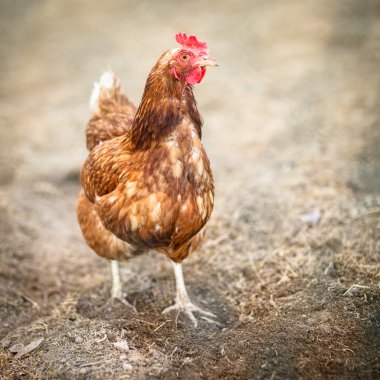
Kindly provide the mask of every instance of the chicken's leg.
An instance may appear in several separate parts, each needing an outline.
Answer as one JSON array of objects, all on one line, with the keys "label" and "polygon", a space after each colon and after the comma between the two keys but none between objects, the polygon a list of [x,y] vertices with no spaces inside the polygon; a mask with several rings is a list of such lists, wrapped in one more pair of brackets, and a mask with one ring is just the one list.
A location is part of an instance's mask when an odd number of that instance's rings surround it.
[{"label": "chicken's leg", "polygon": [[112,298],[118,299],[122,298],[122,290],[120,276],[119,264],[116,260],[111,260],[112,281]]},{"label": "chicken's leg", "polygon": [[121,284],[120,275],[119,263],[115,260],[111,260],[112,282],[112,299],[117,300],[121,302],[126,306],[129,308],[132,308],[136,313],[136,308],[132,305],[125,299],[126,295],[122,290]]},{"label": "chicken's leg", "polygon": [[[175,304],[165,309],[162,313],[167,313],[173,310],[182,311],[186,314],[193,323],[196,328],[198,323],[192,312],[197,312],[206,316],[211,317],[216,317],[215,315],[207,311],[203,310],[197,306],[192,303],[188,295],[185,284],[183,274],[182,268],[182,264],[176,263],[172,261],[175,276],[176,284],[176,295]],[[206,317],[202,317],[210,322],[216,323],[216,322]]]}]

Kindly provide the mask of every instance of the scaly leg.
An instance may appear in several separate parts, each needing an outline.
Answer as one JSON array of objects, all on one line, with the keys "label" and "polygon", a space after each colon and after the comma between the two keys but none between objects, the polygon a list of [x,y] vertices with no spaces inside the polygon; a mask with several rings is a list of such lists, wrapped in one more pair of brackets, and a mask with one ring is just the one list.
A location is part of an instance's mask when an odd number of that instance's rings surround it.
[{"label": "scaly leg", "polygon": [[112,299],[118,300],[124,304],[126,306],[133,309],[136,313],[136,308],[132,305],[125,299],[126,295],[122,290],[121,284],[120,275],[119,263],[115,260],[111,260],[112,282]]},{"label": "scaly leg", "polygon": [[[197,306],[192,303],[188,295],[185,284],[183,274],[182,268],[182,264],[178,263],[172,262],[176,283],[176,295],[175,304],[165,309],[162,313],[167,313],[173,310],[175,310],[179,312],[182,311],[186,314],[193,323],[196,328],[198,323],[192,312],[197,312],[206,316],[211,317],[216,317],[215,315],[207,311],[203,310]],[[202,317],[209,322],[218,323],[206,317]]]},{"label": "scaly leg", "polygon": [[112,298],[114,298],[118,299],[122,298],[122,290],[120,276],[119,264],[117,261],[111,260],[112,281]]}]

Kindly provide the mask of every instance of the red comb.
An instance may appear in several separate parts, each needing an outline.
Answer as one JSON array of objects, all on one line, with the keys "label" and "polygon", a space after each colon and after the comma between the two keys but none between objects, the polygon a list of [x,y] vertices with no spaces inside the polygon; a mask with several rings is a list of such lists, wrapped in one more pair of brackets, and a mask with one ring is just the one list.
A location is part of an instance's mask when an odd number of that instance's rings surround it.
[{"label": "red comb", "polygon": [[180,33],[176,34],[176,41],[184,47],[194,50],[200,50],[198,51],[206,50],[207,52],[207,43],[205,42],[198,41],[197,37],[193,35],[187,36],[186,33]]}]

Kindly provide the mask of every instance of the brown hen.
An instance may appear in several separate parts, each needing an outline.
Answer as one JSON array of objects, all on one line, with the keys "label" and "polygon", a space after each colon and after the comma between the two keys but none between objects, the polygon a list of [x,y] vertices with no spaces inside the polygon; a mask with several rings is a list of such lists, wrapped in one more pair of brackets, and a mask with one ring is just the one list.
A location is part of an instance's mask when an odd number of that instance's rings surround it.
[{"label": "brown hen", "polygon": [[194,250],[201,240],[203,228],[211,215],[214,197],[213,179],[208,158],[201,142],[202,122],[191,87],[203,80],[207,66],[216,66],[215,61],[209,56],[206,43],[198,41],[196,37],[180,33],[175,37],[182,47],[169,50],[162,55],[149,74],[141,102],[137,110],[121,91],[118,79],[110,72],[104,73],[96,84],[90,102],[93,114],[86,131],[88,148],[90,152],[81,172],[82,191],[79,196],[77,211],[79,223],[86,242],[97,254],[111,260],[113,277],[112,296],[126,302],[121,291],[118,262],[152,249],[164,254],[172,260],[176,280],[177,292],[175,304],[163,312],[174,310],[184,311],[196,326],[197,322],[192,312],[198,312],[208,316],[215,316],[194,305],[187,294],[183,278],[181,262]]}]

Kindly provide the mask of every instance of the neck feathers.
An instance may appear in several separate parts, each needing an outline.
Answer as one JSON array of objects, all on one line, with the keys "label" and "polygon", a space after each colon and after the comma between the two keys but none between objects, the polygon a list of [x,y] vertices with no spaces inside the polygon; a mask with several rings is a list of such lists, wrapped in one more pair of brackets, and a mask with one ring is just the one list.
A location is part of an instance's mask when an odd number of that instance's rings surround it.
[{"label": "neck feathers", "polygon": [[132,144],[136,148],[146,149],[153,143],[167,136],[182,122],[183,118],[187,116],[191,119],[200,135],[201,135],[202,120],[198,111],[191,86],[185,86],[170,73],[168,66],[168,62],[162,62],[164,55],[163,55],[149,74],[142,99],[131,128],[130,136]]}]

